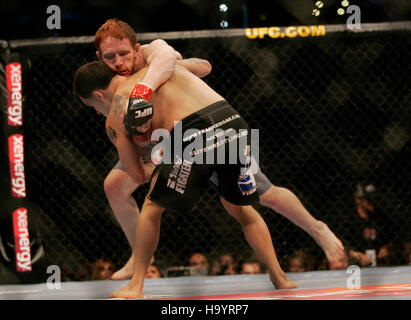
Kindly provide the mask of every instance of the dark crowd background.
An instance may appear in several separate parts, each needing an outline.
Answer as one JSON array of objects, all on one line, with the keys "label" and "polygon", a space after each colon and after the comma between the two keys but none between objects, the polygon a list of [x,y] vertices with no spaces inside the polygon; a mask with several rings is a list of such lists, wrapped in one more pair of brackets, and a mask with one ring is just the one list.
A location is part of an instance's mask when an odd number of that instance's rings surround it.
[{"label": "dark crowd background", "polygon": [[[411,46],[409,32],[341,33],[318,37],[253,41],[244,37],[185,39],[169,39],[169,43],[187,57],[196,56],[209,60],[214,70],[205,80],[236,107],[253,128],[260,128],[260,161],[262,169],[272,182],[293,190],[315,217],[326,222],[346,246],[348,255],[354,263],[363,264],[359,253],[368,247],[359,241],[370,228],[357,218],[358,200],[374,202],[379,219],[374,223],[383,228],[384,241],[378,244],[377,253],[383,249],[377,265],[409,265],[411,256],[410,181],[410,60]],[[92,42],[57,44],[46,40],[42,45],[14,47],[11,51],[20,57],[25,71],[23,75],[26,111],[27,173],[32,225],[42,240],[47,264],[62,265],[65,280],[90,280],[90,266],[116,270],[129,259],[130,248],[112,214],[104,194],[103,180],[117,160],[115,151],[105,135],[103,118],[83,106],[71,91],[72,74],[80,65],[96,58]],[[348,15],[338,15],[337,10],[343,7],[341,1],[295,1],[216,1],[194,0],[168,1],[96,1],[2,2],[0,6],[0,40],[93,36],[101,24],[113,17],[127,21],[138,33],[250,27],[329,24],[345,24]],[[239,262],[253,259],[239,227],[222,209],[212,186],[207,186],[198,204],[192,211],[164,215],[160,245],[155,262],[163,272],[170,267],[191,265],[189,259],[195,251],[207,256],[210,269],[214,261],[222,267],[221,257],[229,255]],[[295,259],[300,259],[300,271],[329,269],[322,251],[307,234],[270,209],[256,205],[270,229],[280,262],[290,272]],[[411,3],[404,0],[382,1],[348,1],[361,7],[361,23],[411,21]],[[4,210],[4,200],[9,193],[7,175],[1,174],[2,219],[0,226],[3,245],[0,262],[7,266],[7,254],[13,252],[12,241],[5,241],[7,233],[13,239],[9,223],[2,218],[11,210]],[[50,4],[59,5],[62,15],[61,30],[48,30],[46,9]],[[148,188],[144,187],[134,194],[140,206]],[[227,274],[229,268],[220,268],[219,274]],[[3,172],[8,172],[8,164],[2,163]],[[313,9],[320,9],[320,16],[313,15]],[[228,11],[219,9],[224,2]]]},{"label": "dark crowd background", "polygon": [[[318,5],[318,1],[304,0],[289,1],[285,0],[177,0],[127,1],[123,0],[113,1],[108,0],[100,1],[96,0],[74,1],[16,1],[2,1],[0,5],[0,39],[25,39],[47,37],[59,37],[93,35],[100,25],[110,18],[114,17],[128,22],[138,33],[191,30],[222,29],[221,21],[227,21],[225,28],[238,28],[268,26],[280,26],[318,24],[344,24],[347,19],[346,14],[338,15],[337,10],[344,7],[341,0],[324,0]],[[348,5],[358,5],[361,10],[361,20],[365,23],[409,20],[411,16],[411,5],[409,1],[403,0],[351,0]],[[47,30],[46,21],[49,15],[45,11],[49,5],[58,5],[61,10],[61,30]],[[319,16],[313,15],[312,11],[319,7],[320,12]],[[220,11],[220,4],[224,4],[228,7],[226,11]]]}]

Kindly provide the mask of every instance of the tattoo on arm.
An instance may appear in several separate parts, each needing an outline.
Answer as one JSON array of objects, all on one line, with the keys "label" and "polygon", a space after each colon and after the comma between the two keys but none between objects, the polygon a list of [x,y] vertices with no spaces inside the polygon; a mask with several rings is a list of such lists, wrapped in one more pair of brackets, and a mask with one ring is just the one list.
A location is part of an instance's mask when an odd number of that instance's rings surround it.
[{"label": "tattoo on arm", "polygon": [[119,111],[124,104],[125,97],[119,95],[115,95],[113,99],[113,103],[112,112],[116,114],[118,114]]},{"label": "tattoo on arm", "polygon": [[111,141],[113,142],[117,139],[117,135],[115,130],[111,127],[109,126],[107,129],[107,134]]}]

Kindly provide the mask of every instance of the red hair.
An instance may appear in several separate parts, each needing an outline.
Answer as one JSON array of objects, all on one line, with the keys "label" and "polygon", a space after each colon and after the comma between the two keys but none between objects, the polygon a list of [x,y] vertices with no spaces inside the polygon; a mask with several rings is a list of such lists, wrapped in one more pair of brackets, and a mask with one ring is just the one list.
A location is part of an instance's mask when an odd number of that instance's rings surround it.
[{"label": "red hair", "polygon": [[95,41],[94,39],[96,49],[100,52],[100,43],[108,37],[112,37],[120,40],[125,38],[129,39],[132,47],[134,47],[137,42],[137,36],[135,32],[130,25],[123,21],[116,19],[109,19],[98,29],[95,35]]}]

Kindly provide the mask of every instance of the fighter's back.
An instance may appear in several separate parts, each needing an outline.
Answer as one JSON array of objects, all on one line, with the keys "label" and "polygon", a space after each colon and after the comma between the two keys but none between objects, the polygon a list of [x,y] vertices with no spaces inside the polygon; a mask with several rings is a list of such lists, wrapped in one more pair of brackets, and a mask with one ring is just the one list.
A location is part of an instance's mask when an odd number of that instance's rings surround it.
[{"label": "fighter's back", "polygon": [[[183,67],[177,65],[171,78],[155,91],[152,97],[152,101],[154,108],[154,114],[152,122],[154,128],[162,128],[170,130],[174,127],[174,121],[181,120],[193,113],[206,107],[211,104],[225,99],[217,93],[202,80]],[[142,80],[148,68],[143,68],[138,72],[127,78],[120,86],[119,90],[128,96],[132,90],[134,84]]]}]

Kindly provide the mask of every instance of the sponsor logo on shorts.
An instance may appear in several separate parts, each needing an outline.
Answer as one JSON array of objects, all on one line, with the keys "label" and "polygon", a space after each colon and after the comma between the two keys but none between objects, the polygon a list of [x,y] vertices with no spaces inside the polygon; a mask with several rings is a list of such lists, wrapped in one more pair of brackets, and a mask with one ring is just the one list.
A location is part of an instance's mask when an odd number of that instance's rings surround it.
[{"label": "sponsor logo on shorts", "polygon": [[251,151],[251,155],[258,166],[253,166],[253,170],[258,169],[259,155],[259,129],[233,128],[234,127],[223,128],[219,127],[240,117],[237,115],[233,115],[213,125],[203,129],[196,129],[194,128],[183,130],[181,121],[174,123],[173,132],[173,138],[168,130],[161,128],[154,130],[150,140],[157,142],[151,153],[152,157],[156,156],[161,150],[161,163],[168,164],[173,164],[173,155],[197,164],[240,164],[245,167],[249,161],[250,155],[246,156],[241,152],[247,145]]},{"label": "sponsor logo on shorts", "polygon": [[9,150],[10,175],[11,183],[11,189],[13,197],[22,198],[26,197],[26,184],[25,179],[24,156],[24,149],[23,134],[14,134],[8,138]]},{"label": "sponsor logo on shorts", "polygon": [[257,189],[257,186],[255,180],[254,174],[253,174],[251,166],[252,162],[251,153],[251,149],[250,145],[247,145],[244,149],[244,150],[243,154],[246,160],[246,162],[245,167],[242,167],[241,170],[238,180],[238,185],[243,195],[250,195],[254,193]]},{"label": "sponsor logo on shorts", "polygon": [[27,272],[32,270],[31,255],[29,234],[28,225],[28,213],[26,208],[19,208],[13,212],[13,223],[15,244],[16,262],[16,268],[18,272]]},{"label": "sponsor logo on shorts", "polygon": [[167,186],[168,187],[182,194],[184,194],[193,163],[187,160],[184,160],[181,164],[181,162],[174,165],[172,171],[169,175]]},{"label": "sponsor logo on shorts", "polygon": [[11,63],[6,66],[6,78],[8,94],[8,108],[7,106],[8,114],[8,124],[11,126],[22,126],[23,119],[22,104],[22,76],[21,63]]},{"label": "sponsor logo on shorts", "polygon": [[[209,138],[214,136],[214,131],[215,129],[220,127],[223,125],[232,121],[240,118],[240,115],[236,114],[235,114],[214,124],[213,125],[208,127],[201,130],[196,130],[191,134],[184,135],[184,137],[183,141],[189,141],[194,139],[198,136],[200,136],[207,133],[212,132],[208,137]],[[179,124],[181,123],[176,123]]]},{"label": "sponsor logo on shorts", "polygon": [[250,195],[254,193],[257,189],[257,188],[254,176],[252,173],[248,175],[240,175],[238,179],[238,185],[243,195]]}]

